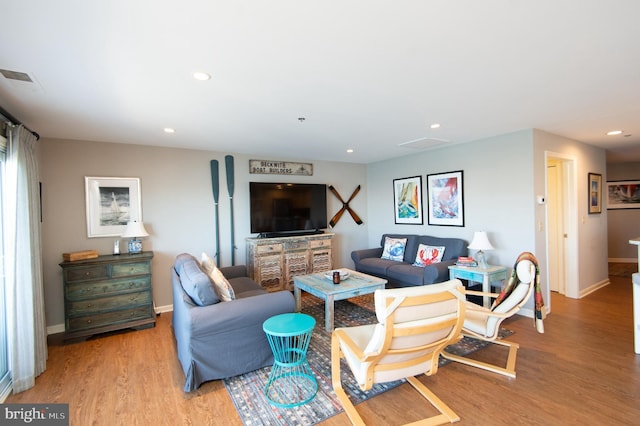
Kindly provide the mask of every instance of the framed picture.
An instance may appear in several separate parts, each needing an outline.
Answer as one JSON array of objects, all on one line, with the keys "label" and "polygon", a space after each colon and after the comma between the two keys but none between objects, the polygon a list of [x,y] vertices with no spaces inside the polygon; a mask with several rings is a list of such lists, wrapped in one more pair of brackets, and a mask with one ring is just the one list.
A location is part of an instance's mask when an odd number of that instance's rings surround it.
[{"label": "framed picture", "polygon": [[124,232],[127,222],[132,220],[141,221],[141,201],[140,178],[94,177],[85,177],[85,190],[87,225],[88,238],[99,237],[108,237],[119,236]]},{"label": "framed picture", "polygon": [[428,225],[464,226],[464,210],[463,187],[463,171],[454,171],[443,173],[427,175],[428,216]]},{"label": "framed picture", "polygon": [[393,180],[394,197],[395,224],[423,224],[422,189],[422,181],[421,176],[410,177]]},{"label": "framed picture", "polygon": [[633,180],[631,181],[611,181],[607,182],[607,209],[633,209],[640,208],[640,180]]},{"label": "framed picture", "polygon": [[588,173],[588,192],[589,196],[588,213],[591,214],[600,214],[602,211],[602,175],[594,173]]}]

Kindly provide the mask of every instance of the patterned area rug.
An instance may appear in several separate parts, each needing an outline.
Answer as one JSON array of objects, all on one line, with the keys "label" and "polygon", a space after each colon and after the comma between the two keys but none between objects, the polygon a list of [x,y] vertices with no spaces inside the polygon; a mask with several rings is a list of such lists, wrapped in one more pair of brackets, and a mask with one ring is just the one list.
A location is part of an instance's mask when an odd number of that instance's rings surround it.
[{"label": "patterned area rug", "polygon": [[[225,386],[244,424],[248,426],[269,425],[314,425],[343,411],[342,407],[333,391],[331,379],[331,334],[324,331],[324,301],[304,293],[302,312],[312,316],[317,320],[307,355],[308,360],[318,382],[318,391],[314,399],[308,403],[298,407],[288,408],[279,408],[270,404],[264,396],[264,388],[267,382],[271,368],[269,367],[224,380]],[[335,327],[345,327],[376,322],[372,294],[351,299],[335,302]],[[356,404],[402,384],[404,380],[375,386],[368,392],[361,391],[345,364],[341,369],[343,386],[353,402]],[[461,355],[466,355],[486,346],[486,342],[465,338],[456,344],[449,347],[448,351]],[[440,366],[450,361],[440,358]],[[513,333],[503,330],[505,336]]]}]

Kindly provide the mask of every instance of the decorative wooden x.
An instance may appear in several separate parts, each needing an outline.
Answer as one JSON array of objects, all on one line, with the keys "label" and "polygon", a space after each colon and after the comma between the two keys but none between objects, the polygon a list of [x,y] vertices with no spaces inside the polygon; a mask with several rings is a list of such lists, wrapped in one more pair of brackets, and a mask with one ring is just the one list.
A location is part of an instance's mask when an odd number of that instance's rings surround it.
[{"label": "decorative wooden x", "polygon": [[329,189],[338,199],[343,205],[341,209],[336,213],[330,221],[329,224],[333,228],[339,220],[345,211],[348,211],[351,216],[355,222],[359,225],[363,223],[359,216],[350,208],[349,204],[358,193],[361,188],[359,184],[354,191],[349,199],[345,202],[335,188],[330,184]]}]

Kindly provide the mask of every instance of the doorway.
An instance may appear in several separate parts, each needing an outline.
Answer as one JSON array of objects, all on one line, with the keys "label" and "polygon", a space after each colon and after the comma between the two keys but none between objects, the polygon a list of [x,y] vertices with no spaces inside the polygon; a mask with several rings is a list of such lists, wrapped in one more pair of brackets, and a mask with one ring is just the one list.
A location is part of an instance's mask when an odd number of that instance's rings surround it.
[{"label": "doorway", "polygon": [[577,239],[578,221],[576,196],[575,159],[559,154],[546,152],[546,219],[547,227],[546,231],[547,253],[547,289],[546,300],[550,300],[550,292],[553,291],[571,298],[578,298],[578,282]]}]

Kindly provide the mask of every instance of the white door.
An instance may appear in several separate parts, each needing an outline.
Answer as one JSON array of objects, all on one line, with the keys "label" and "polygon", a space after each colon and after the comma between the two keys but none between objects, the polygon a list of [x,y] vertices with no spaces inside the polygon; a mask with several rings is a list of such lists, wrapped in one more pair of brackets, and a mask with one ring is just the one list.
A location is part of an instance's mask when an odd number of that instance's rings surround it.
[{"label": "white door", "polygon": [[575,159],[561,154],[555,154],[546,152],[546,171],[547,201],[546,206],[547,232],[546,236],[547,246],[547,265],[546,278],[549,285],[544,295],[546,305],[550,297],[549,291],[556,291],[571,298],[578,298],[579,269],[578,264],[578,224],[576,179],[575,172]]},{"label": "white door", "polygon": [[564,231],[563,208],[564,203],[563,184],[563,174],[562,165],[558,160],[552,159],[548,161],[547,170],[547,203],[548,225],[548,254],[549,290],[565,294],[564,271],[565,262],[564,249],[565,251],[564,240],[565,233]]}]

